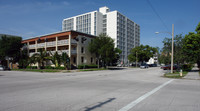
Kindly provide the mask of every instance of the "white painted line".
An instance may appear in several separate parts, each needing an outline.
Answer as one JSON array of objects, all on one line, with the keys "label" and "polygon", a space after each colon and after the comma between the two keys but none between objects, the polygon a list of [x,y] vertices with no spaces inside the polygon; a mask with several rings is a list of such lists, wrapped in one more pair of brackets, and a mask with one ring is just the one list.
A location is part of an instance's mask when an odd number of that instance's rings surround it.
[{"label": "white painted line", "polygon": [[134,101],[133,101],[119,110],[120,111],[127,111],[134,107],[136,105],[140,102],[147,98],[149,96],[156,92],[165,86],[173,81],[173,79],[170,80],[161,85],[149,92],[140,97]]}]

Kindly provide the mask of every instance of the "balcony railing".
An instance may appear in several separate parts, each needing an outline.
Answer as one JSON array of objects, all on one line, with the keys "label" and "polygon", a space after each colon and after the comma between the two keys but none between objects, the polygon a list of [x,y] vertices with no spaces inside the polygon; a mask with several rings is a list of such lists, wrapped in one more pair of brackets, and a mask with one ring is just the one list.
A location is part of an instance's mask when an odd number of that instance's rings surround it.
[{"label": "balcony railing", "polygon": [[54,41],[52,42],[47,42],[47,47],[51,47],[56,45],[56,42]]},{"label": "balcony railing", "polygon": [[[37,52],[32,52],[30,53],[29,54],[30,57]],[[38,51],[37,53],[39,53]]]},{"label": "balcony railing", "polygon": [[35,44],[33,45],[29,45],[29,49],[35,49]]},{"label": "balcony railing", "polygon": [[[59,40],[57,43],[58,46],[65,45],[69,45],[69,40],[67,39],[63,40]],[[55,47],[56,45],[56,41],[51,41],[53,42],[47,42],[47,47]],[[37,48],[44,48],[45,47],[45,43],[38,43],[37,46]],[[32,44],[34,45],[29,45],[29,49],[35,49],[36,45],[37,44]],[[72,44],[76,44],[78,42],[73,39],[71,39],[71,42]]]},{"label": "balcony railing", "polygon": [[45,47],[45,43],[40,43],[36,46],[39,48],[44,48]]},{"label": "balcony railing", "polygon": [[[69,56],[69,50],[58,50],[57,52],[60,56],[62,53],[62,52],[66,52]],[[71,50],[71,54],[77,54],[77,50]],[[57,51],[51,51],[52,55],[53,54]]]}]

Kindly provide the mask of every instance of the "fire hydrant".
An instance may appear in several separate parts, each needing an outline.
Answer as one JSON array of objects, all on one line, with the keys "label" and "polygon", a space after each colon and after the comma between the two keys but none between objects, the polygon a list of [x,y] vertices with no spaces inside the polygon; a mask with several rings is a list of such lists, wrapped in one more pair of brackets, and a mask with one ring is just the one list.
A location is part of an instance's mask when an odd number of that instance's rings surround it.
[{"label": "fire hydrant", "polygon": [[182,68],[180,71],[180,75],[182,78]]}]

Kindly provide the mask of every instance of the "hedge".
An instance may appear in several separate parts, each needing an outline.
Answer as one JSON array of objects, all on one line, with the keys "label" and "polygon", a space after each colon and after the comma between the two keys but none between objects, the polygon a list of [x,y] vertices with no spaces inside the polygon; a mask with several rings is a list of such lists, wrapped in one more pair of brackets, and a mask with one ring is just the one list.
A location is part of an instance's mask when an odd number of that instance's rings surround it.
[{"label": "hedge", "polygon": [[30,69],[37,69],[37,66],[28,66],[25,68]]},{"label": "hedge", "polygon": [[78,69],[93,68],[97,68],[99,66],[95,65],[78,65]]},{"label": "hedge", "polygon": [[181,69],[184,71],[188,71],[192,70],[193,66],[192,64],[186,64],[182,65]]}]

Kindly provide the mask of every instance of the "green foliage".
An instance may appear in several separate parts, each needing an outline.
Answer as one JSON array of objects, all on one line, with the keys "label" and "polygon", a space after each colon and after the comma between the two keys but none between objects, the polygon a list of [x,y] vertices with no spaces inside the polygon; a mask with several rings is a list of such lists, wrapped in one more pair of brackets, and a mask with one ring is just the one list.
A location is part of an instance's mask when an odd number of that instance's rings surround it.
[{"label": "green foliage", "polygon": [[180,72],[176,72],[172,74],[170,73],[164,74],[164,77],[171,78],[178,78],[176,79],[181,78],[182,78],[187,75],[188,72],[187,71],[183,71],[182,74],[182,76],[180,76]]},{"label": "green foliage", "polygon": [[161,54],[159,57],[159,63],[168,64],[170,64],[171,60],[171,55],[170,57],[169,53],[165,54]]},{"label": "green foliage", "polygon": [[51,60],[53,64],[55,64],[56,67],[59,67],[61,64],[61,57],[58,53],[57,50],[53,55],[50,51],[50,55],[52,55],[47,58]]},{"label": "green foliage", "polygon": [[197,33],[198,34],[200,34],[200,21],[195,30]]},{"label": "green foliage", "polygon": [[109,36],[104,34],[100,34],[100,35],[92,40],[89,44],[88,48],[91,53],[95,54],[99,62],[99,59],[100,61],[101,59],[104,66],[111,64],[113,61],[113,60],[117,61],[115,60],[119,58],[118,57],[121,51],[119,50],[121,49],[118,49],[114,48],[114,40],[110,37]]},{"label": "green foliage", "polygon": [[97,68],[99,66],[95,65],[78,65],[78,69],[93,68]]},{"label": "green foliage", "polygon": [[157,49],[158,48],[151,47],[147,45],[143,46],[145,45],[141,45],[136,47],[132,49],[131,50],[131,54],[129,55],[128,56],[129,61],[131,62],[135,62],[137,57],[137,61],[140,62],[145,62],[143,61],[147,62],[151,57],[154,57],[152,56],[158,52]]},{"label": "green foliage", "polygon": [[22,38],[20,37],[12,36],[2,35],[4,36],[0,37],[0,61],[4,61],[6,56],[11,57],[13,58],[12,62],[14,63],[19,61],[20,57],[20,48],[22,47],[21,40],[22,42]]},{"label": "green foliage", "polygon": [[[183,64],[185,59],[185,56],[182,49],[183,45],[184,41],[183,43],[183,38],[184,38],[181,33],[180,35],[176,35],[174,38],[174,63],[179,64]],[[160,63],[169,64],[171,63],[171,53],[172,43],[172,39],[170,38],[165,38],[163,41],[164,47],[162,49],[161,55],[159,61]]]},{"label": "green foliage", "polygon": [[54,67],[50,66],[45,66],[45,69],[54,69]]},{"label": "green foliage", "polygon": [[191,64],[183,64],[181,67],[182,70],[185,71],[191,71],[193,67],[193,65]]},{"label": "green foliage", "polygon": [[58,66],[60,67],[54,67],[54,69],[63,70],[67,69],[64,67]]},{"label": "green foliage", "polygon": [[38,63],[39,67],[38,66],[39,69],[44,68],[44,63],[47,59],[48,61],[48,58],[49,54],[45,51],[43,49],[39,49],[39,53],[37,53],[33,54],[31,58],[35,59],[33,60],[36,64],[36,61]]},{"label": "green foliage", "polygon": [[193,32],[188,33],[190,34],[185,35],[183,49],[184,54],[187,56],[186,61],[192,63],[197,63],[199,68],[200,68],[200,33],[199,33],[200,31],[199,26],[200,28],[200,23],[199,23],[196,29],[197,33],[197,34]]},{"label": "green foliage", "polygon": [[26,69],[37,69],[37,66],[27,66]]},{"label": "green foliage", "polygon": [[22,50],[19,58],[20,58],[18,64],[19,62],[19,66],[17,67],[22,68],[26,68],[29,64],[29,58],[27,54],[27,50]]},{"label": "green foliage", "polygon": [[68,66],[70,65],[67,63],[70,63],[66,61],[70,58],[69,57],[66,52],[63,52],[61,56],[61,61],[64,65],[65,68]]},{"label": "green foliage", "polygon": [[48,69],[14,69],[14,71],[24,71],[37,72],[60,72],[60,70]]}]

